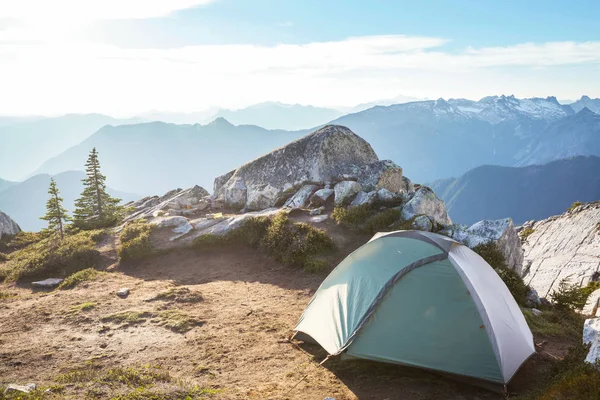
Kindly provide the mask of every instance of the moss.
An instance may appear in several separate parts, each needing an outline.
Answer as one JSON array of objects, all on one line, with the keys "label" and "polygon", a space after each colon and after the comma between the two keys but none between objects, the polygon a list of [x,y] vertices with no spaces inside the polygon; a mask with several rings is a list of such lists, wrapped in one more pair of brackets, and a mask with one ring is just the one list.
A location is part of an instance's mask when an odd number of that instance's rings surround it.
[{"label": "moss", "polygon": [[123,323],[132,324],[137,324],[144,323],[147,319],[155,316],[155,313],[144,311],[146,312],[132,311],[125,311],[105,316],[101,318],[101,322]]},{"label": "moss", "polygon": [[86,268],[86,269],[76,272],[67,277],[59,286],[58,289],[64,290],[73,288],[77,286],[83,282],[87,282],[92,281],[100,277],[104,273],[92,268]]},{"label": "moss", "polygon": [[164,327],[178,333],[183,333],[187,332],[197,326],[201,326],[204,322],[181,311],[177,310],[167,310],[159,313],[160,320],[159,324]]},{"label": "moss", "polygon": [[505,259],[495,242],[490,242],[473,247],[473,250],[483,258],[496,272],[503,281],[516,301],[520,305],[525,306],[527,301],[527,294],[530,289],[524,282],[517,272],[507,267]]},{"label": "moss", "polygon": [[196,303],[204,301],[202,297],[199,293],[191,291],[191,290],[185,287],[177,287],[161,292],[154,297],[148,300],[151,301],[172,301],[178,303]]},{"label": "moss", "polygon": [[0,278],[9,281],[19,281],[25,279],[44,277],[50,274],[64,276],[88,267],[96,265],[100,259],[100,254],[95,248],[95,243],[84,233],[79,233],[70,236],[66,236],[63,241],[55,237],[50,237],[31,244],[11,254],[9,261],[0,269]]},{"label": "moss", "polygon": [[130,222],[124,227],[120,235],[120,239],[121,245],[119,249],[119,257],[123,260],[140,259],[152,255],[154,251],[150,238],[153,227],[141,219],[140,221]]}]

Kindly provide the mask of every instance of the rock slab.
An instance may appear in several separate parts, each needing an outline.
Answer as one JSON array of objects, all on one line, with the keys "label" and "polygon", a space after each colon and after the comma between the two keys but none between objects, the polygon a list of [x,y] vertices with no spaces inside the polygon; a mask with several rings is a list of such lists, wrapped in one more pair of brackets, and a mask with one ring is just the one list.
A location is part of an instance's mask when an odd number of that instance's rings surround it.
[{"label": "rock slab", "polygon": [[6,214],[0,211],[0,239],[4,235],[15,235],[21,231],[19,225]]},{"label": "rock slab", "polygon": [[36,281],[31,283],[33,287],[46,288],[52,288],[56,287],[62,283],[64,279],[56,278],[50,278],[40,281]]}]

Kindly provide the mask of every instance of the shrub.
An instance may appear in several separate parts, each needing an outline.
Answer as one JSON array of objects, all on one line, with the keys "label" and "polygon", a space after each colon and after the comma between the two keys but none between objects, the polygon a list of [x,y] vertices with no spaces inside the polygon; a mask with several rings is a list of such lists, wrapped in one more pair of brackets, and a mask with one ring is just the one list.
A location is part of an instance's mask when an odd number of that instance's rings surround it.
[{"label": "shrub", "polygon": [[529,236],[535,232],[535,229],[531,228],[532,227],[528,227],[521,230],[520,235],[521,240],[524,242]]},{"label": "shrub", "polygon": [[365,222],[365,220],[371,216],[371,207],[367,205],[363,205],[359,206],[346,208],[344,207],[335,207],[331,215],[331,217],[336,223],[357,229]]},{"label": "shrub", "polygon": [[571,309],[571,310],[582,309],[587,300],[587,295],[577,284],[569,284],[566,278],[559,282],[558,289],[554,291],[550,296],[557,307]]},{"label": "shrub", "polygon": [[503,281],[511,293],[517,303],[523,306],[527,303],[527,294],[530,289],[524,282],[517,272],[507,267],[505,259],[495,242],[489,242],[474,247],[473,250],[483,258],[496,272]]},{"label": "shrub", "polygon": [[394,227],[395,223],[397,223],[400,219],[401,211],[393,208],[385,209],[385,210],[370,217],[365,220],[363,229],[366,233],[373,234],[382,231],[388,231]]},{"label": "shrub", "polygon": [[76,272],[67,277],[59,286],[58,289],[64,290],[74,288],[79,284],[86,281],[91,281],[95,279],[103,273],[93,268],[86,268],[86,269]]},{"label": "shrub", "polygon": [[576,208],[582,205],[583,203],[579,201],[577,201],[573,203],[572,204],[568,209],[568,211],[572,211]]},{"label": "shrub", "polygon": [[5,254],[1,252],[0,253],[0,262],[3,262],[8,260],[8,256]]},{"label": "shrub", "polygon": [[552,308],[546,308],[541,315],[534,315],[529,309],[524,309],[523,313],[532,332],[536,335],[548,337],[554,337],[568,340],[573,343],[580,343],[582,329],[585,318],[581,315],[568,309]]},{"label": "shrub", "polygon": [[3,235],[0,241],[0,251],[5,252],[10,252],[21,249],[29,245],[37,242],[41,240],[42,236],[38,233],[29,232],[25,232],[21,231],[15,235]]},{"label": "shrub", "polygon": [[100,259],[100,254],[95,248],[94,242],[85,234],[78,234],[70,236],[66,236],[63,240],[59,240],[55,237],[49,237],[26,247],[11,254],[10,258],[0,271],[0,277],[8,281],[17,281],[29,278],[37,278],[51,274],[65,276],[82,269],[95,266]]},{"label": "shrub", "polygon": [[120,236],[121,245],[119,249],[119,257],[124,260],[133,259],[138,259],[146,257],[153,253],[153,248],[150,237],[153,227],[144,221],[137,221],[128,223],[123,229]]}]

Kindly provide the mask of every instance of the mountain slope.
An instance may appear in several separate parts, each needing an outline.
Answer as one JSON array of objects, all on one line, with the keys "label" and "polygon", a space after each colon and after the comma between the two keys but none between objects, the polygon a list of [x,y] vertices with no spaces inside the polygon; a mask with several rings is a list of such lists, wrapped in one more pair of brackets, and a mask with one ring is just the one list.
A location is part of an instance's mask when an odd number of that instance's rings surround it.
[{"label": "mountain slope", "polygon": [[600,199],[600,158],[593,156],[587,157],[579,156],[573,158],[555,161],[544,165],[535,165],[523,167],[482,166],[469,171],[456,179],[446,179],[434,182],[430,186],[445,202],[449,214],[454,221],[463,224],[470,224],[483,219],[494,219],[510,217],[518,224],[533,219],[537,220],[561,213],[576,201],[588,202]]},{"label": "mountain slope", "polygon": [[600,98],[591,99],[589,96],[584,95],[578,100],[570,104],[570,105],[575,112],[580,112],[583,108],[587,108],[592,111],[598,114],[600,113]]},{"label": "mountain slope", "polygon": [[[48,189],[50,181],[50,175],[44,174],[40,174],[0,191],[0,209],[10,215],[20,226],[23,230],[30,231],[38,231],[46,226],[48,222],[38,219],[46,213],[45,207],[48,196]],[[60,191],[60,195],[64,200],[64,205],[70,213],[73,211],[75,201],[80,195],[83,189],[82,180],[85,176],[84,172],[74,171],[69,171],[55,175],[54,178]],[[124,203],[131,200],[137,200],[139,196],[129,193],[124,193],[108,188],[107,191],[112,195],[122,199]]]},{"label": "mountain slope", "polygon": [[68,170],[82,170],[89,152],[93,147],[97,148],[103,173],[107,176],[107,184],[116,189],[142,194],[153,194],[165,192],[176,187],[187,187],[199,184],[211,192],[214,178],[244,163],[302,136],[306,132],[271,131],[255,126],[234,126],[224,119],[220,118],[207,125],[178,125],[159,122],[117,126],[105,126],[82,143],[49,160],[37,172],[53,174]]},{"label": "mountain slope", "polygon": [[16,182],[15,182],[4,180],[0,178],[0,191],[1,191],[10,187],[18,183]]},{"label": "mountain slope", "polygon": [[53,118],[14,119],[9,123],[0,127],[0,148],[2,152],[0,159],[0,177],[11,180],[18,180],[29,175],[46,160],[79,143],[103,126],[109,124],[118,124],[132,122],[127,120],[117,120],[108,116],[97,114],[71,114]]},{"label": "mountain slope", "polygon": [[295,130],[308,129],[318,125],[324,124],[333,119],[338,117],[343,114],[337,110],[296,104],[292,105],[275,102],[266,102],[247,107],[239,110],[221,110],[214,116],[224,118],[236,125],[256,125],[268,129],[274,129]]}]

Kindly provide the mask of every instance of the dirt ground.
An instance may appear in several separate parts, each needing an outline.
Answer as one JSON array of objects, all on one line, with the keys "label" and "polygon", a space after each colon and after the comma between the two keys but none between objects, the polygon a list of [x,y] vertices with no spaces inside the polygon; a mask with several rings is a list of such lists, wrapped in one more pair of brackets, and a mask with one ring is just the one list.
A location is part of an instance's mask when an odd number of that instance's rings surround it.
[{"label": "dirt ground", "polygon": [[[420,370],[371,362],[330,360],[322,366],[317,365],[327,355],[318,345],[296,345],[285,342],[306,305],[324,277],[281,265],[259,251],[247,248],[231,248],[224,251],[199,252],[187,249],[181,249],[142,261],[120,265],[116,262],[115,241],[110,239],[102,243],[102,250],[109,273],[73,289],[37,293],[27,286],[0,286],[0,290],[17,295],[0,301],[0,384],[35,382],[39,385],[51,385],[58,374],[71,366],[81,365],[90,360],[97,360],[103,367],[151,365],[160,365],[176,377],[202,387],[221,390],[214,398],[231,399],[321,399],[332,397],[338,400],[363,399],[457,399],[502,399],[501,395]],[[166,310],[182,311],[200,322],[187,333],[174,332],[158,324],[151,317],[131,325],[104,321],[103,317],[125,311],[160,313]],[[194,303],[179,303],[172,301],[147,301],[158,294],[173,287],[184,287],[202,296],[202,301]],[[339,259],[369,239],[360,235],[347,237],[333,223],[324,223],[340,249]],[[516,384],[510,389],[520,392],[526,388],[531,370],[541,360],[536,355],[515,379]],[[128,298],[118,298],[115,293],[121,286],[132,289]],[[94,303],[89,310],[76,310],[82,303]]]}]

